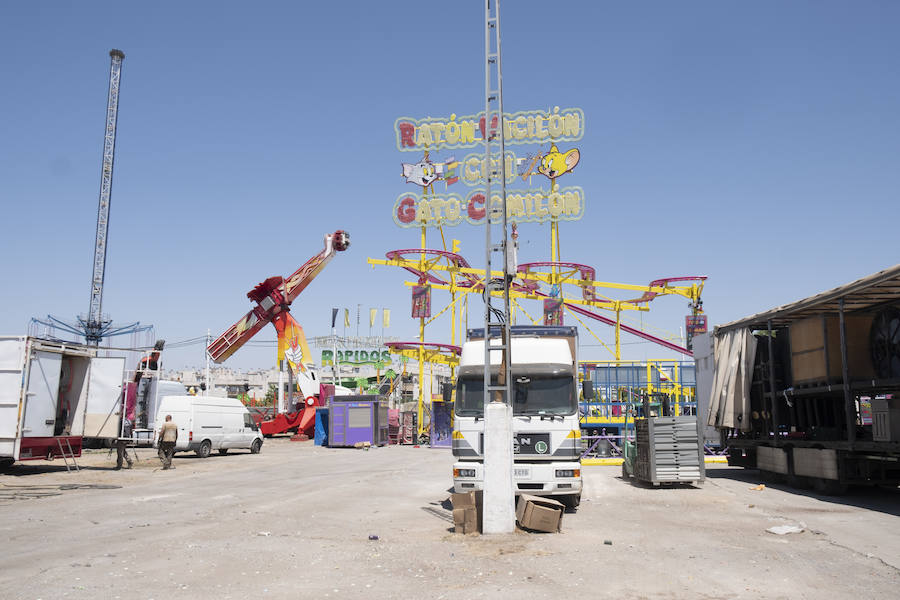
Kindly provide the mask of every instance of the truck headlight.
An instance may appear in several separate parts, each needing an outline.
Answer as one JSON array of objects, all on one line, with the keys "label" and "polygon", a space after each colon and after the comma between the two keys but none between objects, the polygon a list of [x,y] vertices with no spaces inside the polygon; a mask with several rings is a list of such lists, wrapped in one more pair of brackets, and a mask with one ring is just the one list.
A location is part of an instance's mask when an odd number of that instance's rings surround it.
[{"label": "truck headlight", "polygon": [[580,477],[580,469],[557,469],[555,472],[555,476],[559,478],[566,477]]},{"label": "truck headlight", "polygon": [[475,478],[475,469],[463,469],[455,468],[453,471],[454,478]]}]

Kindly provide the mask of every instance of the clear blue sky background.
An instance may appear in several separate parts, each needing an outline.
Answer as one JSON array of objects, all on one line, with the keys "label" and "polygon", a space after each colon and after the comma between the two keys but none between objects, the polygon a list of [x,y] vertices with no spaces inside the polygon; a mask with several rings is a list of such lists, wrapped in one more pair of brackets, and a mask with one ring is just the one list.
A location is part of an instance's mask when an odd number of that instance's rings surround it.
[{"label": "clear blue sky background", "polygon": [[[361,333],[368,333],[366,308],[392,308],[391,335],[412,339],[417,332],[402,271],[365,265],[389,249],[418,246],[417,231],[397,229],[390,218],[393,202],[406,188],[399,165],[413,156],[394,149],[394,118],[477,113],[483,106],[483,2],[434,2],[5,2],[0,5],[0,196],[2,207],[0,333],[23,334],[32,316],[73,317],[88,310],[110,48],[125,51],[103,310],[119,321],[140,320],[170,342],[225,330],[250,307],[244,293],[267,276],[290,273],[321,248],[323,235],[341,227],[351,232],[353,246],[335,259],[293,306],[310,336],[330,333],[330,307],[363,307]],[[641,284],[666,275],[708,274],[704,300],[711,323],[721,323],[835,286],[897,263],[895,236],[900,185],[900,4],[893,2],[556,2],[505,1],[501,7],[506,111],[578,106],[587,114],[581,164],[565,183],[584,187],[588,204],[583,221],[562,226],[564,260],[592,264],[602,280]],[[660,298],[643,322],[677,334],[687,310],[685,299]],[[522,225],[522,262],[549,259],[549,226]],[[483,263],[483,231],[464,224],[447,231],[474,265]],[[228,364],[241,368],[270,366],[274,348],[242,349]],[[169,353],[167,367],[203,364],[203,345]],[[626,337],[626,359],[670,355]],[[610,358],[586,331],[582,358]],[[430,339],[448,341],[446,320],[429,330]],[[593,331],[609,342],[612,333],[599,324]],[[260,339],[275,339],[272,327]]]}]

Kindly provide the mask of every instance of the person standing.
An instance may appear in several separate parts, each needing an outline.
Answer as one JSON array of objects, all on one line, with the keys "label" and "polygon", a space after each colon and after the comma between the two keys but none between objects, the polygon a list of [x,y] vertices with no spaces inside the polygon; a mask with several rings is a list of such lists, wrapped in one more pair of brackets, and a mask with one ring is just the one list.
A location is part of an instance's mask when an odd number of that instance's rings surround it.
[{"label": "person standing", "polygon": [[132,422],[126,417],[123,424],[123,429],[122,436],[118,438],[116,442],[117,454],[117,463],[115,469],[119,470],[123,467],[123,462],[127,462],[127,468],[131,469],[133,465],[133,461],[128,455],[127,448],[128,442],[132,437],[132,431],[133,429]]},{"label": "person standing", "polygon": [[159,456],[163,464],[163,469],[170,469],[174,453],[178,435],[178,430],[177,426],[172,420],[172,415],[166,415],[165,420],[159,431],[158,441],[159,451]]}]

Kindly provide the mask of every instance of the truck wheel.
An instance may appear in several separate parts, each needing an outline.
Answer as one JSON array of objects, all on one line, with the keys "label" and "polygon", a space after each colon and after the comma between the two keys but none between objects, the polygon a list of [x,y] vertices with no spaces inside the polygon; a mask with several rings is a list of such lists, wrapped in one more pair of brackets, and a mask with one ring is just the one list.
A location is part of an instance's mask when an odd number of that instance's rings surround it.
[{"label": "truck wheel", "polygon": [[557,496],[556,499],[558,499],[565,507],[566,512],[574,512],[580,503],[580,494],[576,495],[572,494],[572,495]]},{"label": "truck wheel", "polygon": [[257,439],[251,444],[250,451],[252,454],[256,454],[260,453],[262,444],[262,440]]},{"label": "truck wheel", "polygon": [[828,496],[837,496],[845,494],[848,490],[848,486],[839,482],[840,481],[821,478],[813,478],[813,488],[817,493]]},{"label": "truck wheel", "polygon": [[219,449],[218,452],[221,455],[226,455],[228,451],[228,449],[226,448],[221,448],[223,449]]},{"label": "truck wheel", "polygon": [[211,442],[208,440],[204,440],[196,451],[197,456],[201,458],[208,458],[211,452]]}]

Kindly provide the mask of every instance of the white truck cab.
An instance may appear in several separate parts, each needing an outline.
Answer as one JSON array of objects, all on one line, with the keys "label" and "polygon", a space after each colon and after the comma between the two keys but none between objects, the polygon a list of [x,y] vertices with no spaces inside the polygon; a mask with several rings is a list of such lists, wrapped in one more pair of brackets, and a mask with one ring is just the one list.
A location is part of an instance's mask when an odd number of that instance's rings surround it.
[{"label": "white truck cab", "polygon": [[[562,326],[512,326],[511,331],[511,353],[514,461],[513,474],[516,493],[551,496],[574,508],[580,503],[582,488],[580,457],[581,436],[578,416],[577,391],[577,328]],[[484,329],[470,329],[461,353],[456,396],[452,451],[457,460],[453,466],[454,492],[464,492],[483,489],[484,386]],[[500,351],[491,354],[492,379],[499,373]]]}]

